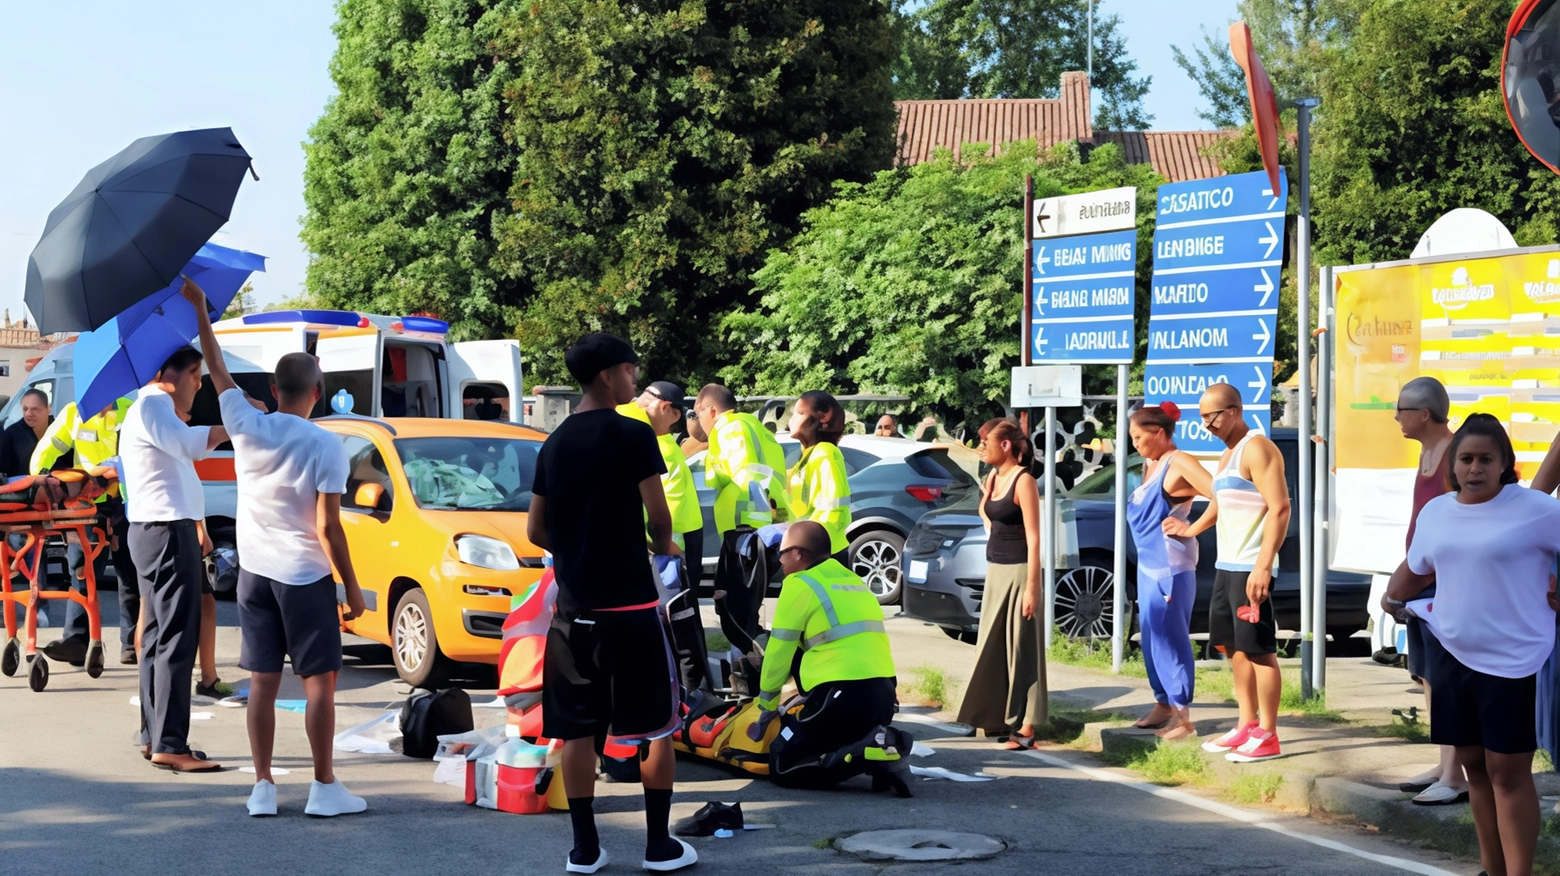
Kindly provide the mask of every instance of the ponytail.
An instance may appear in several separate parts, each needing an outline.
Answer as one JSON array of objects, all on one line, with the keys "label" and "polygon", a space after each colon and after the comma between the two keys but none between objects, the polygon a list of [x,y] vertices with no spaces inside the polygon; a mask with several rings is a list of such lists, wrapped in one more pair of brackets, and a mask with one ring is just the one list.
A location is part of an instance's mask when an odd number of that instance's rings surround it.
[{"label": "ponytail", "polygon": [[986,422],[980,429],[978,434],[983,442],[997,442],[1006,441],[1010,442],[1015,460],[1022,466],[1031,467],[1034,462],[1034,452],[1029,438],[1025,436],[1021,427],[1017,422],[1009,418],[995,418]]}]

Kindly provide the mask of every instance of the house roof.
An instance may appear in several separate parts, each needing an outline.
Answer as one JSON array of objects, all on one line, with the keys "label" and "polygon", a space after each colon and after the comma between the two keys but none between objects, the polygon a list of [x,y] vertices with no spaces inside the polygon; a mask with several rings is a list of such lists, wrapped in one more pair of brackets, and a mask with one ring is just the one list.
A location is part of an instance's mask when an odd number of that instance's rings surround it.
[{"label": "house roof", "polygon": [[1035,140],[1042,151],[1069,140],[1092,146],[1112,142],[1122,147],[1129,162],[1147,163],[1172,183],[1223,175],[1223,171],[1205,153],[1208,145],[1237,135],[1234,131],[1165,132],[1095,132],[1092,127],[1088,77],[1084,72],[1072,71],[1062,74],[1060,97],[1053,99],[1027,98],[896,101],[898,113],[898,163],[904,167],[929,161],[937,148],[947,148],[960,158],[964,144],[988,144],[999,154],[1005,145],[1024,140]]}]

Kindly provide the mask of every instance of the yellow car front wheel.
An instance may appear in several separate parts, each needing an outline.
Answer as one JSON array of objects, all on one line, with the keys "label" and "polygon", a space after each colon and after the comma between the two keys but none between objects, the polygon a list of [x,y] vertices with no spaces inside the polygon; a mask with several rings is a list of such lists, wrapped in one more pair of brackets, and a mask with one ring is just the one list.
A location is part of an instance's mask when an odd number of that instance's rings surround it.
[{"label": "yellow car front wheel", "polygon": [[396,668],[401,678],[414,687],[434,689],[445,683],[448,676],[449,660],[440,651],[426,594],[420,589],[414,588],[403,595],[398,603],[392,623],[392,647]]}]

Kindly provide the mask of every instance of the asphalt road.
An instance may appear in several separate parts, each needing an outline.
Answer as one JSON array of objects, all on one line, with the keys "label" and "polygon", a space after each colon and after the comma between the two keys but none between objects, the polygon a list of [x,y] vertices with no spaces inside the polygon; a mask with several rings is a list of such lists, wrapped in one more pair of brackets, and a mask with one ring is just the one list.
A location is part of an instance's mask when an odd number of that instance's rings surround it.
[{"label": "asphalt road", "polygon": [[[0,680],[0,723],[8,744],[0,748],[0,872],[7,874],[78,872],[125,874],[359,874],[560,873],[570,838],[567,816],[513,816],[464,806],[457,788],[432,783],[433,764],[393,755],[340,754],[337,775],[371,803],[366,814],[324,820],[304,817],[310,765],[301,714],[278,711],[278,765],[293,771],[279,779],[280,818],[250,819],[242,808],[253,777],[238,770],[249,760],[243,710],[197,705],[191,742],[230,767],[217,775],[181,776],[155,770],[133,748],[135,670],[116,664],[96,681],[69,667],[57,666],[47,691],[33,694],[22,677]],[[968,831],[999,837],[1010,848],[994,859],[960,865],[967,874],[1075,874],[1079,876],[1307,874],[1477,873],[1478,866],[1386,840],[1359,830],[1265,812],[1233,809],[1186,793],[1129,783],[1119,771],[1093,769],[1082,755],[1065,750],[1026,754],[1001,752],[982,740],[949,738],[934,726],[905,724],[936,752],[915,763],[1001,777],[986,783],[916,781],[911,801],[870,794],[863,784],[832,792],[793,792],[696,762],[680,763],[673,818],[689,815],[705,800],[742,801],[748,820],[777,826],[729,838],[695,840],[702,860],[695,872],[879,873],[886,868],[836,852],[828,841],[868,829],[920,828]],[[348,728],[398,704],[405,694],[381,646],[352,644],[340,685],[338,727]],[[597,804],[604,843],[616,860],[604,873],[637,872],[643,827],[638,786],[602,783]],[[917,649],[967,649],[918,624],[895,619],[891,635]],[[219,655],[225,677],[237,680],[235,608],[222,601]],[[898,864],[892,873],[931,873],[946,865]],[[500,722],[500,711],[477,709],[478,725]],[[491,691],[492,673],[477,671],[470,682]],[[282,697],[302,696],[290,678]]]}]

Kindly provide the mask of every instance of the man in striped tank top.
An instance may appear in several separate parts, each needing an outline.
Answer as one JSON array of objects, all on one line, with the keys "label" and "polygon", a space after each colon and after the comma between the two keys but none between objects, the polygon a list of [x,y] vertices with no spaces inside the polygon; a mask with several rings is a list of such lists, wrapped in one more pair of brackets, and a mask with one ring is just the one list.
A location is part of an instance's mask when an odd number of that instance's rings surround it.
[{"label": "man in striped tank top", "polygon": [[1231,762],[1255,762],[1280,756],[1275,720],[1281,693],[1281,674],[1276,655],[1276,628],[1270,595],[1279,550],[1286,536],[1291,512],[1282,456],[1276,445],[1264,435],[1252,431],[1244,418],[1241,396],[1234,387],[1220,382],[1207,388],[1199,404],[1203,427],[1227,446],[1214,478],[1214,496],[1209,511],[1197,523],[1173,522],[1186,533],[1171,531],[1172,521],[1166,521],[1166,532],[1195,535],[1206,528],[1208,519],[1216,517],[1217,553],[1215,582],[1210,604],[1209,641],[1230,659],[1240,717],[1236,729],[1203,746],[1206,751],[1223,752]]}]

